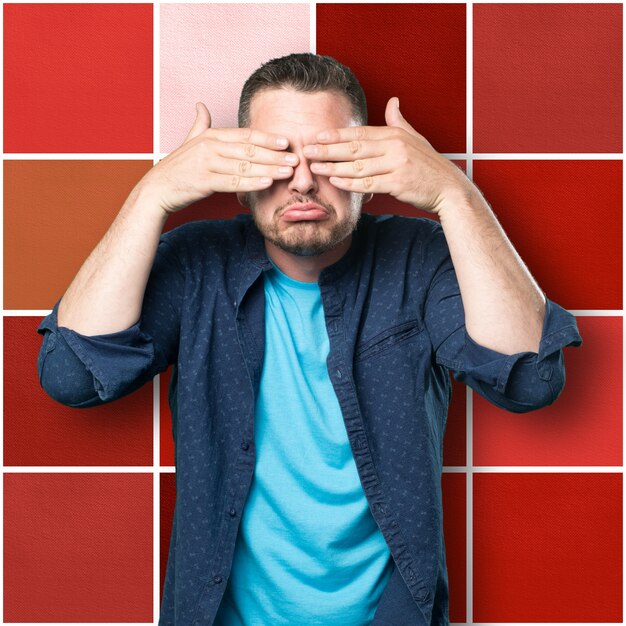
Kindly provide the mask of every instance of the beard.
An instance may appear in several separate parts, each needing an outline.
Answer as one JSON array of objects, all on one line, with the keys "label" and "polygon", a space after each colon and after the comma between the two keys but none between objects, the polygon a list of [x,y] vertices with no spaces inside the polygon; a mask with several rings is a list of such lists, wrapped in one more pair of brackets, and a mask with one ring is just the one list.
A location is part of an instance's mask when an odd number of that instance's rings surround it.
[{"label": "beard", "polygon": [[[313,256],[320,255],[335,248],[342,242],[356,229],[361,213],[363,194],[350,193],[350,201],[346,216],[343,220],[336,221],[337,211],[333,205],[324,201],[315,194],[303,195],[295,194],[286,202],[276,208],[270,218],[263,218],[257,210],[255,192],[247,192],[245,196],[246,205],[250,208],[255,224],[266,240],[287,252],[299,256]],[[327,220],[289,222],[287,226],[281,226],[280,216],[291,204],[313,202],[325,208],[331,217]]]}]

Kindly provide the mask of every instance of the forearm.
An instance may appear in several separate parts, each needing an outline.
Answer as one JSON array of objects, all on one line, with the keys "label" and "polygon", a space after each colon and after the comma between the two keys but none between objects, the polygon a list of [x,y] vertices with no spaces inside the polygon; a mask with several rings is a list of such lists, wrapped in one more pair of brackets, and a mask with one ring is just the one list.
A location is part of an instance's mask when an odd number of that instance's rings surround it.
[{"label": "forearm", "polygon": [[477,188],[473,188],[462,199],[448,203],[438,212],[458,280],[465,314],[466,330],[472,339],[483,346],[505,354],[513,354],[524,351],[538,351],[545,313],[545,297],[506,235],[490,207]]},{"label": "forearm", "polygon": [[62,298],[58,310],[57,322],[59,326],[63,326],[85,335],[96,335],[116,332],[128,328],[139,320],[145,290],[161,234],[168,216],[145,185],[138,184],[132,191],[108,230],[83,264]]}]

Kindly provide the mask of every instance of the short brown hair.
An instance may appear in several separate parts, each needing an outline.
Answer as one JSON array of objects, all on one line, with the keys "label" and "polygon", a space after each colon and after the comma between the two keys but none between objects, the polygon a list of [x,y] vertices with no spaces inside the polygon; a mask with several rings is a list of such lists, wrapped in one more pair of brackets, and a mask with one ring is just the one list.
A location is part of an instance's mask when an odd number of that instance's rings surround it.
[{"label": "short brown hair", "polygon": [[264,89],[275,89],[283,87],[290,87],[303,92],[333,91],[345,95],[348,99],[355,119],[359,125],[367,125],[367,105],[365,95],[359,82],[351,70],[332,57],[310,53],[295,53],[289,55],[272,59],[261,66],[246,80],[242,90],[239,103],[238,120],[239,127],[248,127],[250,122],[250,107],[253,96]]}]

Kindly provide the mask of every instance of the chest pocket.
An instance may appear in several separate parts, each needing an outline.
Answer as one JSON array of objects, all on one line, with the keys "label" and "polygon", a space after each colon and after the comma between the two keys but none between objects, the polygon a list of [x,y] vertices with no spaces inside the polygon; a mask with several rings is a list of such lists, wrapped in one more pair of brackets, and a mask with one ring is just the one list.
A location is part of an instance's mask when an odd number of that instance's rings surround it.
[{"label": "chest pocket", "polygon": [[420,333],[423,329],[422,322],[418,319],[413,319],[391,327],[364,341],[357,345],[355,353],[354,359],[359,361],[379,354],[398,345]]}]

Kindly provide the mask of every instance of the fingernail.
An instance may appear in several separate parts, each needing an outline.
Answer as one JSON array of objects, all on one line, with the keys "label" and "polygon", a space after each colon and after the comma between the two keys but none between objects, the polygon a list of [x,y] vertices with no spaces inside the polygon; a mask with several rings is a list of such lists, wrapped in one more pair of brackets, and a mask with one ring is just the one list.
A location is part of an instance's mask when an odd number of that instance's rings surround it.
[{"label": "fingernail", "polygon": [[285,138],[280,137],[282,138],[276,138],[276,143],[278,146],[285,147],[288,145],[288,140]]},{"label": "fingernail", "polygon": [[278,171],[282,174],[287,174],[291,173],[292,169],[291,167],[282,167],[282,166],[278,168]]},{"label": "fingernail", "polygon": [[296,164],[298,160],[297,157],[297,156],[290,154],[286,155],[285,156],[285,161],[292,164]]}]

